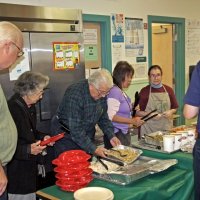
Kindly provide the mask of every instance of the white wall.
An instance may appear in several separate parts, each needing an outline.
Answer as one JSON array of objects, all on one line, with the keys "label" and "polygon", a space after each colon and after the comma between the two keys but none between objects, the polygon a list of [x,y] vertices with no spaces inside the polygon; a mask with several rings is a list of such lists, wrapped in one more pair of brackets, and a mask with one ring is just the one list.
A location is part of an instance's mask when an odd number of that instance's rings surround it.
[{"label": "white wall", "polygon": [[[154,15],[170,17],[179,17],[187,19],[200,19],[199,11],[200,5],[200,0],[3,0],[5,1],[0,0],[0,3],[8,3],[28,5],[41,6],[57,7],[70,8],[75,8],[82,9],[83,13],[86,14],[109,15],[112,13],[123,13],[125,17],[130,17],[143,18],[143,23],[147,22],[147,15]],[[144,56],[148,56],[148,30],[144,30]],[[186,54],[186,77],[188,77],[188,66],[191,64],[196,64],[198,57],[193,62],[188,59]]]},{"label": "white wall", "polygon": [[199,14],[200,0],[5,0],[3,1],[1,0],[0,3],[5,3],[22,4],[26,5],[49,6],[57,7],[74,8],[78,8],[82,9],[84,14],[91,14],[110,15],[110,13],[124,13],[128,17],[137,17],[142,18],[146,21],[147,15],[153,15],[170,16],[188,18],[199,18]]}]

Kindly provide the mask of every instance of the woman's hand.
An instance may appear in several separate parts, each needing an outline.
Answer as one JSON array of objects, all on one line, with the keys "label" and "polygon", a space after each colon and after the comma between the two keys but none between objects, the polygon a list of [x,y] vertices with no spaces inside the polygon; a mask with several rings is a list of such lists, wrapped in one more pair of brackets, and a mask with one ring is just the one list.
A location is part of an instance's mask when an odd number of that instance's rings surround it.
[{"label": "woman's hand", "polygon": [[[47,134],[44,138],[44,141],[50,138],[49,134],[48,136]],[[52,146],[56,143],[54,142],[52,142],[47,145],[48,146]]]},{"label": "woman's hand", "polygon": [[133,128],[137,128],[141,126],[143,124],[144,124],[145,121],[140,119],[142,118],[140,117],[136,117],[132,118],[132,124]]},{"label": "woman's hand", "polygon": [[167,117],[165,118],[172,119],[173,118],[174,110],[172,109],[170,110],[166,110],[168,111],[163,112],[162,116]]},{"label": "woman's hand", "polygon": [[40,142],[42,142],[40,140],[35,143],[32,143],[31,146],[31,154],[33,155],[37,155],[41,153],[42,153],[42,151],[47,147],[45,146],[40,146]]}]

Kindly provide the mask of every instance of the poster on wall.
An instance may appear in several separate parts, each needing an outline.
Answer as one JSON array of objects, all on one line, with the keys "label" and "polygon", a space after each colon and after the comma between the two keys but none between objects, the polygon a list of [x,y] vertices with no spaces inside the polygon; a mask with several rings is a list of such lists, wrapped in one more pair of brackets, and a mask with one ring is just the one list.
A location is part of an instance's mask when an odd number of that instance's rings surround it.
[{"label": "poster on wall", "polygon": [[134,76],[135,79],[147,79],[148,75],[147,74],[147,63],[136,63],[132,64],[132,65],[135,71]]},{"label": "poster on wall", "polygon": [[11,81],[17,80],[20,75],[27,71],[30,71],[30,67],[29,58],[28,51],[30,51],[26,48],[23,49],[24,55],[17,60],[15,64],[12,65],[9,69],[9,76]]},{"label": "poster on wall", "polygon": [[78,65],[79,67],[80,59],[79,52],[79,48],[78,43],[64,42],[53,42],[53,55],[54,67],[53,65],[54,70],[68,70],[75,69]]},{"label": "poster on wall", "polygon": [[113,45],[112,43],[112,62],[114,66],[116,65],[118,61],[123,60],[123,55],[122,57],[123,53],[122,53],[124,49],[122,51],[122,46],[123,45],[114,43]]},{"label": "poster on wall", "polygon": [[122,14],[112,14],[111,17],[111,26],[112,36],[112,40],[113,44],[115,42],[124,42],[124,15]]},{"label": "poster on wall", "polygon": [[125,18],[125,55],[128,57],[132,57],[141,56],[143,55],[144,47],[144,42],[143,25],[143,21],[142,19],[134,18]]}]

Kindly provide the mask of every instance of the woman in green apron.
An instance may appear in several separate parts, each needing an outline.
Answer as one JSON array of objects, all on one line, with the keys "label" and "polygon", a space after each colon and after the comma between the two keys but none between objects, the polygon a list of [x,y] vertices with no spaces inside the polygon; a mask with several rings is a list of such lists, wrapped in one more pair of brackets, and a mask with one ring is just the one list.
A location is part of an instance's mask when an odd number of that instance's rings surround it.
[{"label": "woman in green apron", "polygon": [[149,80],[149,85],[141,89],[139,96],[140,96],[139,107],[140,105],[140,109],[141,110],[137,111],[137,115],[141,116],[141,117],[154,110],[159,114],[156,117],[149,120],[144,124],[141,126],[140,131],[140,136],[146,134],[158,131],[162,131],[171,129],[173,125],[173,114],[177,111],[178,105],[175,95],[172,88],[164,84],[162,84],[162,75],[163,75],[161,67],[158,65],[154,65],[149,68],[148,74]]}]

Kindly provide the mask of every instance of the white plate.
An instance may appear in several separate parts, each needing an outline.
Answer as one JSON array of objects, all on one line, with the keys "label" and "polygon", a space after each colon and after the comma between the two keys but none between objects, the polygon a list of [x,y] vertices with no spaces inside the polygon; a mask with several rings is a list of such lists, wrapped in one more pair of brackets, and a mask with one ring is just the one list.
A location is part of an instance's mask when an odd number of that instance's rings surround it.
[{"label": "white plate", "polygon": [[114,199],[114,195],[112,191],[106,188],[100,187],[88,187],[80,189],[75,192],[74,191],[74,196],[75,200],[95,200],[93,199],[98,200],[112,200]]}]

